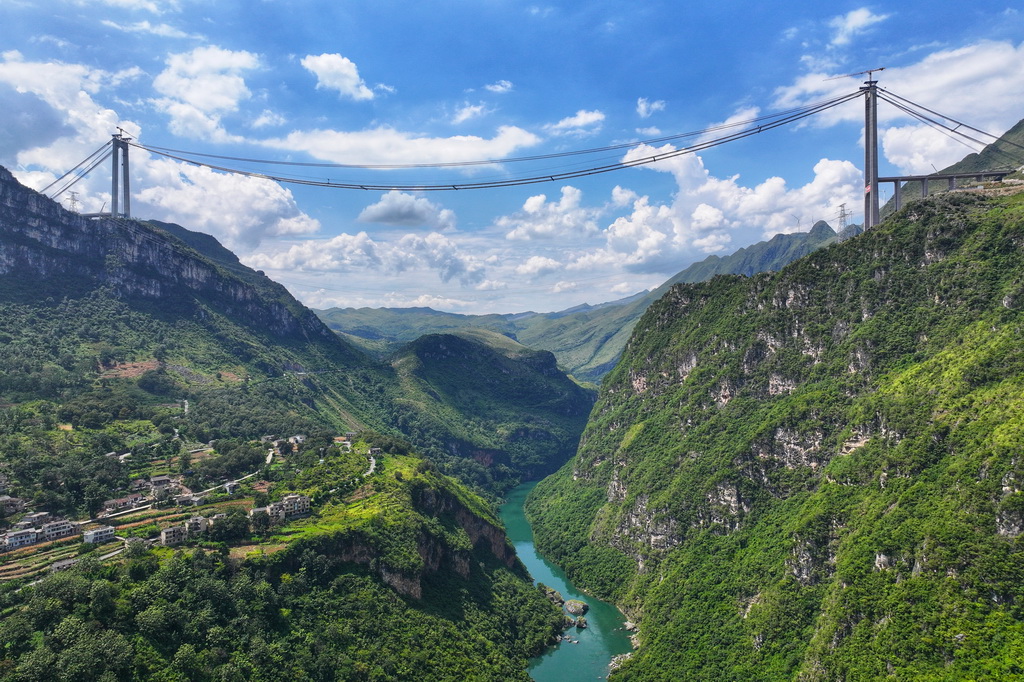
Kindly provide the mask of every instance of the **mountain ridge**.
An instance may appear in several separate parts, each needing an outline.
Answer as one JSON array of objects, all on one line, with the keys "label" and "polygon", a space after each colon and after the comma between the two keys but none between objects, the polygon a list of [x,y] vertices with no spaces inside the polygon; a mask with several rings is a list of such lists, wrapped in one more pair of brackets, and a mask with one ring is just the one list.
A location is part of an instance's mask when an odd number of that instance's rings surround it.
[{"label": "mountain ridge", "polygon": [[[713,255],[686,268],[655,289],[612,301],[593,305],[585,304],[553,313],[532,312],[480,315],[466,315],[436,311],[430,308],[332,309],[315,311],[330,327],[371,352],[386,353],[398,344],[410,341],[421,333],[440,332],[469,327],[479,327],[502,333],[530,347],[552,351],[566,371],[583,381],[599,381],[615,363],[633,327],[643,311],[673,284],[680,281],[701,281],[717,274],[732,273],[750,275],[760,271],[776,269],[798,257],[832,242],[837,237],[825,221],[819,221],[806,233],[778,234],[771,239],[745,247],[725,257]],[[363,339],[384,343],[372,348]]]},{"label": "mountain ridge", "polygon": [[[676,285],[644,314],[620,362],[605,381],[575,459],[537,486],[526,506],[538,547],[583,588],[614,599],[640,626],[639,648],[613,679],[869,679],[889,675],[949,679],[1016,674],[1010,650],[1024,640],[1024,626],[1014,606],[1020,596],[1020,463],[1014,453],[1024,444],[1024,424],[1017,409],[1024,371],[1018,340],[1024,295],[1019,274],[1024,243],[1024,195],[995,199],[953,193],[914,203],[874,230],[800,259],[776,273]],[[984,633],[997,621],[1003,635],[998,641]]]}]

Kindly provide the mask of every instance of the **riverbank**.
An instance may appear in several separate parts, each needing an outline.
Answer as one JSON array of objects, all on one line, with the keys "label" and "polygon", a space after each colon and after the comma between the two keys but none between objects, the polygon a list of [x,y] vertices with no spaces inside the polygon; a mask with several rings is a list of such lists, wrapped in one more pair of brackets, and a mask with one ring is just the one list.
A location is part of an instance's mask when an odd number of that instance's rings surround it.
[{"label": "riverbank", "polygon": [[499,511],[502,520],[519,556],[535,580],[557,590],[565,600],[575,599],[585,602],[589,607],[586,617],[588,627],[584,629],[572,628],[566,632],[563,641],[548,649],[544,654],[531,660],[529,674],[538,682],[573,682],[577,680],[598,680],[606,678],[612,657],[632,650],[629,634],[624,628],[625,618],[613,605],[580,592],[572,585],[561,570],[538,554],[534,546],[532,532],[523,512],[523,503],[537,482],[522,484],[510,492]]}]

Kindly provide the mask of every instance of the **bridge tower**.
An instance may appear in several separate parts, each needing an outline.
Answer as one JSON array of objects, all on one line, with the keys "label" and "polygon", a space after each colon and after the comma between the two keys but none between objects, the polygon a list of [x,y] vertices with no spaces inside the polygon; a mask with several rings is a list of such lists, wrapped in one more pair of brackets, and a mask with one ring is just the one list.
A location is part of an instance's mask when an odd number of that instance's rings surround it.
[{"label": "bridge tower", "polygon": [[864,210],[864,226],[865,231],[879,223],[879,192],[878,169],[877,114],[877,82],[872,78],[874,71],[884,70],[882,68],[867,71],[868,78],[861,90],[865,96],[865,132],[864,136],[865,152],[864,179],[865,187]]},{"label": "bridge tower", "polygon": [[[131,218],[130,204],[129,143],[131,138],[125,135],[124,129],[118,128],[119,133],[112,135],[112,153],[111,217],[122,216],[126,218]],[[123,186],[123,195],[119,190],[119,170]],[[119,212],[119,198],[123,206],[123,212]]]}]

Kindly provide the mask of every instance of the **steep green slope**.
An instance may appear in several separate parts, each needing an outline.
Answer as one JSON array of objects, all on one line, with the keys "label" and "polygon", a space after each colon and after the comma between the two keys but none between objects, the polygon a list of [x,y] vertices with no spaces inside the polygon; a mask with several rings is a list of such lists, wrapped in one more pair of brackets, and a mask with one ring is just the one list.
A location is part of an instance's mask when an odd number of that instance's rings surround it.
[{"label": "steep green slope", "polygon": [[[15,402],[45,397],[67,404],[79,393],[96,403],[95,381],[145,372],[152,404],[186,397],[192,406],[179,429],[196,440],[330,429],[337,431],[366,428],[408,437],[423,455],[433,458],[448,472],[462,474],[485,492],[494,493],[522,477],[554,470],[570,457],[590,402],[563,374],[528,352],[496,354],[486,347],[508,340],[496,335],[465,340],[476,346],[457,369],[464,376],[490,376],[488,401],[442,399],[445,390],[420,391],[411,402],[407,378],[386,363],[371,359],[335,334],[281,286],[245,266],[213,238],[172,224],[85,219],[22,187],[4,170],[0,180],[0,335],[0,401]],[[500,404],[520,385],[539,381],[552,396],[536,399],[526,408]],[[493,451],[497,472],[473,459],[478,451]],[[491,363],[499,359],[506,372],[496,375]],[[554,397],[571,395],[568,407]],[[503,377],[519,382],[503,389]],[[500,412],[518,417],[494,421]],[[86,415],[78,409],[75,425]]]},{"label": "steep green slope", "polygon": [[[194,540],[183,550],[132,548],[127,561],[100,562],[78,536],[0,553],[0,679],[279,679],[282,673],[300,679],[527,679],[525,661],[558,631],[562,616],[531,584],[488,504],[417,456],[396,436],[407,409],[395,399],[405,391],[392,367],[372,361],[343,341],[278,285],[242,265],[213,239],[171,225],[82,218],[22,186],[0,168],[0,487],[19,502],[9,510],[0,505],[0,533],[12,529],[29,512],[47,512],[83,523],[142,484],[154,505],[117,532],[146,538],[191,515],[145,481],[172,473],[188,491],[219,497],[204,514],[227,513],[213,527],[230,529]],[[276,528],[247,524],[244,510],[291,491],[309,494],[312,515]],[[28,587],[45,552],[53,559],[89,555],[80,567]],[[365,447],[361,461],[341,462],[334,435],[357,430],[381,452]],[[304,436],[269,453],[263,434]],[[230,494],[219,484],[244,477],[261,487]],[[420,432],[423,455],[440,432]]]},{"label": "steep green slope", "polygon": [[594,400],[593,393],[578,386],[559,370],[551,352],[531,350],[493,331],[469,330],[451,334],[430,334],[415,340],[391,359],[401,385],[396,402],[405,408],[400,419],[401,429],[425,448],[448,471],[483,488],[502,492],[522,482],[552,473],[573,455]]},{"label": "steep green slope", "polygon": [[[141,543],[127,551],[127,559],[105,563],[93,551],[71,568],[30,585],[9,584],[0,587],[4,616],[0,621],[0,680],[159,679],[218,680],[278,680],[282,678],[338,680],[528,680],[525,663],[561,629],[563,615],[530,582],[495,519],[480,500],[413,458],[387,455],[375,476],[347,498],[321,496],[312,517],[294,521],[252,545],[206,539],[202,547],[146,549]],[[243,560],[238,553],[255,548]]]},{"label": "steep green slope", "polygon": [[600,305],[586,305],[555,313],[527,313],[475,316],[440,312],[427,308],[391,309],[330,309],[316,312],[328,326],[371,353],[388,353],[399,343],[410,341],[423,334],[441,333],[470,328],[483,328],[514,338],[529,347],[552,351],[560,365],[580,380],[598,382],[614,366],[636,322],[647,308],[674,283],[703,281],[717,274],[753,274],[759,272],[777,270],[790,262],[834,241],[835,233],[823,222],[818,222],[810,232],[775,236],[770,240],[745,247],[726,257],[712,256],[685,269],[656,290]]},{"label": "steep green slope", "polygon": [[1024,462],[1024,352],[1020,342],[1024,316],[1024,195],[990,200],[951,194],[911,205],[872,232],[812,254],[774,274],[676,286],[648,310],[603,388],[574,461],[538,485],[527,505],[539,547],[585,588],[612,597],[641,624],[639,649],[614,677],[625,680],[704,679],[1004,679],[1022,674],[1024,555]]}]

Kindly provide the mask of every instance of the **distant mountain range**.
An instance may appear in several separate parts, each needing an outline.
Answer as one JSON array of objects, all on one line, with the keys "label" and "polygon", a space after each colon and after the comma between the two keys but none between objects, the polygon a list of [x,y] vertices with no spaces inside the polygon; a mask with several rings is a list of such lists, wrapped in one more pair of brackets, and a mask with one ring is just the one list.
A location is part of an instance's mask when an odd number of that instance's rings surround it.
[{"label": "distant mountain range", "polygon": [[[469,315],[441,312],[428,308],[335,308],[315,311],[328,326],[355,344],[373,353],[385,355],[421,335],[470,328],[486,329],[512,338],[529,347],[551,351],[561,367],[581,381],[598,382],[616,363],[637,321],[646,309],[676,283],[703,281],[722,274],[752,275],[760,272],[777,270],[794,260],[836,241],[838,235],[823,221],[819,221],[809,232],[777,235],[771,239],[743,248],[725,257],[713,255],[686,268],[656,289],[598,305],[583,305],[555,313],[526,312],[509,314]],[[846,236],[858,233],[859,227],[851,225]]]}]

